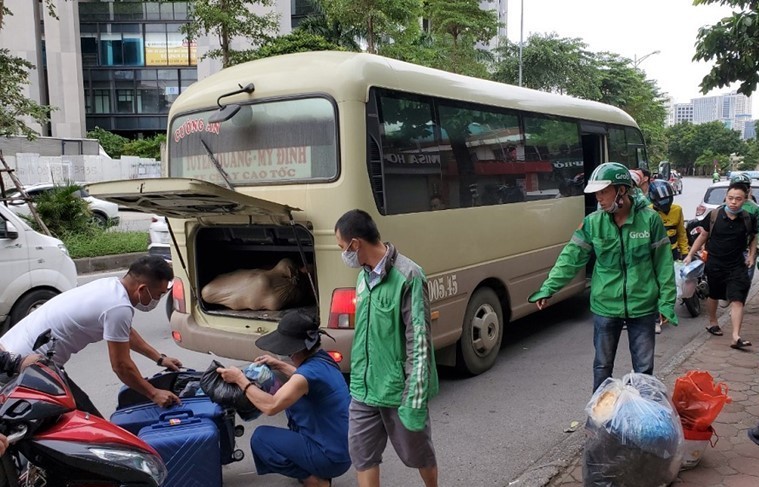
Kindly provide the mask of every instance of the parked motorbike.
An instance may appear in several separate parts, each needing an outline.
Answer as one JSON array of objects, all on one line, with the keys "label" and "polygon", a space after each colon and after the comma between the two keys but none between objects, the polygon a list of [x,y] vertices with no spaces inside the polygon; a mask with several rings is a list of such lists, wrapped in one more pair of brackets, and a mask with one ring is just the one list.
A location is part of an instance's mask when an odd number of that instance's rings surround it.
[{"label": "parked motorbike", "polygon": [[[688,297],[683,297],[682,301],[691,316],[696,317],[700,315],[701,311],[701,302],[708,297],[709,288],[706,276],[702,271],[694,277],[690,278],[694,281],[688,283],[688,287],[695,287],[694,292]],[[699,233],[696,228],[699,224],[698,220],[694,219],[689,221],[686,225],[686,231],[688,238],[689,246],[692,246]],[[694,260],[699,260],[705,263],[705,251],[703,249],[694,255]]]},{"label": "parked motorbike", "polygon": [[49,330],[38,337],[34,345],[35,350],[50,342],[49,350],[41,360],[29,366],[0,389],[0,429],[8,438],[10,446],[0,460],[0,487],[12,487],[125,486],[159,487],[166,478],[167,470],[159,455],[141,439],[101,418],[76,410],[74,398],[61,370],[53,361],[55,340]]}]

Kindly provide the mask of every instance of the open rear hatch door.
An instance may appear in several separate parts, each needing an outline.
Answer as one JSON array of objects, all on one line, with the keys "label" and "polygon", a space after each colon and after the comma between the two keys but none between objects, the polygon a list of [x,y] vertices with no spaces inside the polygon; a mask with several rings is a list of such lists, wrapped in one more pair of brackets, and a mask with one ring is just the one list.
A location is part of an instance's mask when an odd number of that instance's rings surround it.
[{"label": "open rear hatch door", "polygon": [[202,180],[183,178],[154,178],[150,179],[134,179],[86,184],[86,189],[92,195],[130,209],[177,219],[187,219],[229,215],[247,215],[256,223],[273,223],[288,224],[291,220],[291,212],[299,209],[242,194]]},{"label": "open rear hatch door", "polygon": [[[205,217],[232,215],[246,215],[251,223],[266,224],[295,225],[291,212],[302,210],[295,208],[242,194],[206,181],[186,178],[149,178],[112,181],[89,184],[85,186],[91,195],[118,204],[119,206],[142,212],[177,219],[201,219]],[[169,221],[167,220],[169,231],[182,266],[187,273],[185,259],[180,250]],[[313,293],[317,296],[313,277],[309,272],[309,279]],[[191,291],[196,295],[194,285],[190,284]],[[301,249],[301,257],[305,264],[305,258]],[[299,239],[295,238],[300,247]]]}]

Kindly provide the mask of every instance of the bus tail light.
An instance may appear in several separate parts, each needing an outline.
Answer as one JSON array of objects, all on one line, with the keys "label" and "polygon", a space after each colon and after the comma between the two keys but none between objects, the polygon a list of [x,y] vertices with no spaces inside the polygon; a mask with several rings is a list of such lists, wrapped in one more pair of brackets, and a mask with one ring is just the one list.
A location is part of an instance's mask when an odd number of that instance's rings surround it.
[{"label": "bus tail light", "polygon": [[704,214],[706,210],[705,206],[703,204],[699,204],[696,209],[696,216],[700,216]]},{"label": "bus tail light", "polygon": [[354,324],[356,307],[356,293],[354,288],[334,289],[332,296],[328,325],[328,328],[353,328]]},{"label": "bus tail light", "polygon": [[181,313],[186,313],[186,305],[184,289],[183,283],[180,278],[175,278],[173,281],[172,291],[173,307],[174,311]]},{"label": "bus tail light", "polygon": [[343,358],[343,354],[337,351],[329,351],[327,352],[334,361],[339,364],[342,362]]},{"label": "bus tail light", "polygon": [[172,332],[172,336],[173,340],[177,343],[181,343],[182,341],[182,337],[180,332],[175,330],[173,331]]}]

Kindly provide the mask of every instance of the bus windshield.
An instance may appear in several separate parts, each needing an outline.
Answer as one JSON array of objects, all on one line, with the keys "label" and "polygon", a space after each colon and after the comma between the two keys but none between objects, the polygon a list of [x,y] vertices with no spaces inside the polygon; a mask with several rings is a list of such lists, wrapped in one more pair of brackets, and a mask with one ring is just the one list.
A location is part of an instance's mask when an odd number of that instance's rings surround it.
[{"label": "bus windshield", "polygon": [[169,144],[169,176],[199,179],[224,185],[224,179],[211,160],[214,156],[234,186],[298,183],[334,180],[338,173],[337,125],[333,104],[325,98],[303,98],[265,102],[243,106],[235,116],[221,123],[209,123],[208,119],[216,109],[179,115],[172,120]]}]

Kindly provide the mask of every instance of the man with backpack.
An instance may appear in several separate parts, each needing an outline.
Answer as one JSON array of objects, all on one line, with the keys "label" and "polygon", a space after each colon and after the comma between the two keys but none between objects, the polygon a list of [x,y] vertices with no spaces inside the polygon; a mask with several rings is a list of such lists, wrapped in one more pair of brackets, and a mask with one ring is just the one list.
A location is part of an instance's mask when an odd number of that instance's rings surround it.
[{"label": "man with backpack", "polygon": [[741,338],[740,333],[745,303],[751,282],[747,271],[754,266],[756,259],[756,250],[757,218],[742,207],[750,197],[750,187],[741,181],[731,181],[724,205],[712,210],[700,223],[702,230],[684,261],[686,265],[690,263],[694,255],[705,243],[708,254],[705,271],[709,285],[709,294],[707,302],[710,323],[707,332],[721,337],[723,333],[717,322],[716,312],[719,299],[726,299],[730,304],[731,309],[732,339],[731,348],[742,349],[752,345],[750,341]]}]

